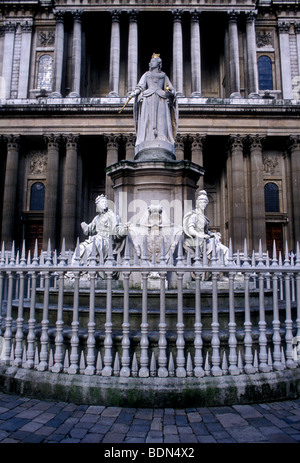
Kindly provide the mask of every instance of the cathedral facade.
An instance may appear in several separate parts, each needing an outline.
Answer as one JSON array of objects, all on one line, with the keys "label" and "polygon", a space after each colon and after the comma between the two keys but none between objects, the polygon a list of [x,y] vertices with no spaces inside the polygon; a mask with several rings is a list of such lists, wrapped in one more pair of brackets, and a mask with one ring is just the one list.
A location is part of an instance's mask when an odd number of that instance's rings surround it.
[{"label": "cathedral facade", "polygon": [[123,160],[134,160],[135,132],[132,101],[122,109],[141,76],[147,70],[152,53],[160,54],[163,66],[177,92],[179,118],[176,139],[176,159],[190,161],[204,168],[204,174],[198,182],[198,190],[206,189],[210,201],[206,212],[210,221],[210,229],[220,232],[225,245],[232,239],[233,248],[243,250],[245,237],[250,248],[257,249],[261,239],[263,249],[271,251],[274,239],[278,249],[284,249],[286,241],[294,249],[300,238],[300,120],[300,12],[297,0],[219,0],[129,0],[36,0],[26,1],[2,0],[0,7],[0,239],[8,244],[14,240],[19,247],[25,238],[28,247],[32,248],[37,238],[40,249],[45,249],[50,238],[53,248],[59,247],[64,236],[67,248],[74,249],[82,220],[88,221],[94,216],[95,198],[104,193],[114,203],[114,186],[105,169]]}]

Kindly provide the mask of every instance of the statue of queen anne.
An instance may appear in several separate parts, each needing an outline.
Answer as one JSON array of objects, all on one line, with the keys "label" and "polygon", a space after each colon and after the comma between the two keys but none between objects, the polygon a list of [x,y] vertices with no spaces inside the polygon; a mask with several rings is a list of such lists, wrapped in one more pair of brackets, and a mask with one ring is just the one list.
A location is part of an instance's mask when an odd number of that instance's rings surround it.
[{"label": "statue of queen anne", "polygon": [[177,112],[176,92],[168,77],[162,70],[162,61],[159,54],[153,54],[149,64],[149,69],[141,78],[135,90],[131,93],[130,98],[135,97],[134,110],[134,116],[136,131],[136,146],[135,153],[136,159],[140,159],[143,151],[146,155],[150,159],[161,158],[170,160],[175,158],[175,137],[177,129],[178,111]]}]

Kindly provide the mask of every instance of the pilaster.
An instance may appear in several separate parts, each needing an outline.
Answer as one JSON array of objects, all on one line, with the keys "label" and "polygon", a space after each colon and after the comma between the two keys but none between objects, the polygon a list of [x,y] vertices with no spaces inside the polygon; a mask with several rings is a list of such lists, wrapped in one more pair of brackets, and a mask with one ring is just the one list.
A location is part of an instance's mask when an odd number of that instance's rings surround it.
[{"label": "pilaster", "polygon": [[182,11],[177,9],[172,11],[173,15],[173,83],[178,95],[179,96],[183,96],[183,49],[182,26]]},{"label": "pilaster", "polygon": [[64,170],[62,213],[62,228],[61,239],[65,238],[66,249],[72,249],[75,245],[76,214],[77,194],[77,186],[78,154],[79,135],[69,134],[66,138],[66,154]]},{"label": "pilaster", "polygon": [[76,10],[72,11],[73,17],[73,30],[72,53],[72,88],[71,93],[67,96],[76,98],[80,97],[81,72],[81,56],[82,38],[81,36],[82,32],[81,28],[82,10]]},{"label": "pilaster", "polygon": [[241,98],[240,89],[240,79],[239,56],[238,28],[237,20],[238,22],[238,13],[230,10],[229,15],[228,25],[229,47],[229,57],[230,79],[230,98]]},{"label": "pilaster", "polygon": [[57,221],[58,191],[59,160],[59,155],[61,140],[61,136],[59,135],[50,134],[44,136],[44,139],[47,144],[47,149],[48,153],[47,160],[47,171],[45,197],[44,212],[43,235],[43,249],[47,249],[48,240],[50,239],[52,248],[56,245],[57,233],[57,229],[56,225]]},{"label": "pilaster", "polygon": [[109,78],[109,87],[110,91],[108,96],[113,97],[119,97],[119,85],[120,63],[120,10],[112,10],[111,13],[112,20],[111,27],[110,59]]},{"label": "pilaster", "polygon": [[279,37],[280,53],[281,75],[282,85],[282,95],[283,99],[292,99],[292,88],[291,67],[290,50],[289,39],[290,21],[279,21],[278,24]]},{"label": "pilaster", "polygon": [[289,136],[289,147],[291,163],[291,177],[292,183],[291,187],[292,193],[292,198],[293,220],[292,220],[294,231],[294,238],[295,244],[300,241],[300,193],[299,195],[300,187],[300,135]]},{"label": "pilaster", "polygon": [[7,155],[4,186],[3,203],[2,231],[1,238],[7,244],[11,244],[14,238],[15,225],[16,205],[19,163],[19,159],[20,135],[10,135],[7,139]]}]

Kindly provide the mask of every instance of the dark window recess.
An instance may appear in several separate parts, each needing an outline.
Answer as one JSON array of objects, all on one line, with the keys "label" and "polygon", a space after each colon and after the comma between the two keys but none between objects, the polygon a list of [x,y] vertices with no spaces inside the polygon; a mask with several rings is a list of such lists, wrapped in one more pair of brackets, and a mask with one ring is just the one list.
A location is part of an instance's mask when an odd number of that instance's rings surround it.
[{"label": "dark window recess", "polygon": [[30,211],[43,211],[44,209],[45,189],[45,188],[44,184],[40,182],[37,182],[32,185],[31,189],[30,202]]},{"label": "dark window recess", "polygon": [[265,192],[265,212],[280,212],[279,203],[279,191],[278,186],[274,183],[270,182],[266,184],[264,188]]},{"label": "dark window recess", "polygon": [[262,90],[273,90],[273,83],[272,68],[272,64],[271,59],[267,56],[261,56],[258,60],[258,67],[259,85],[259,89]]}]

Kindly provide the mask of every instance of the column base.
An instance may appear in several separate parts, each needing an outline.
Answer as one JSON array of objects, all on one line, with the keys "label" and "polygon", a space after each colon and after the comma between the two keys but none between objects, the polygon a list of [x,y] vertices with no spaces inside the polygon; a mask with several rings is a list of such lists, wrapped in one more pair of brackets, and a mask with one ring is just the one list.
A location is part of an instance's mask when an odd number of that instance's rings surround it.
[{"label": "column base", "polygon": [[113,91],[112,91],[106,96],[108,97],[119,98],[120,96],[117,92]]},{"label": "column base", "polygon": [[74,92],[69,93],[67,97],[68,98],[80,98],[80,94],[79,93],[74,91]]},{"label": "column base", "polygon": [[196,92],[192,92],[192,95],[191,93],[190,97],[195,98],[195,97],[200,98],[201,98],[204,96],[200,93],[202,92],[194,91]]},{"label": "column base", "polygon": [[250,99],[260,99],[261,97],[262,96],[257,93],[253,92],[249,94],[248,97]]},{"label": "column base", "polygon": [[62,98],[62,94],[59,92],[52,92],[49,96],[49,98]]},{"label": "column base", "polygon": [[233,92],[230,96],[231,99],[240,98],[242,98],[240,93],[238,92]]}]

